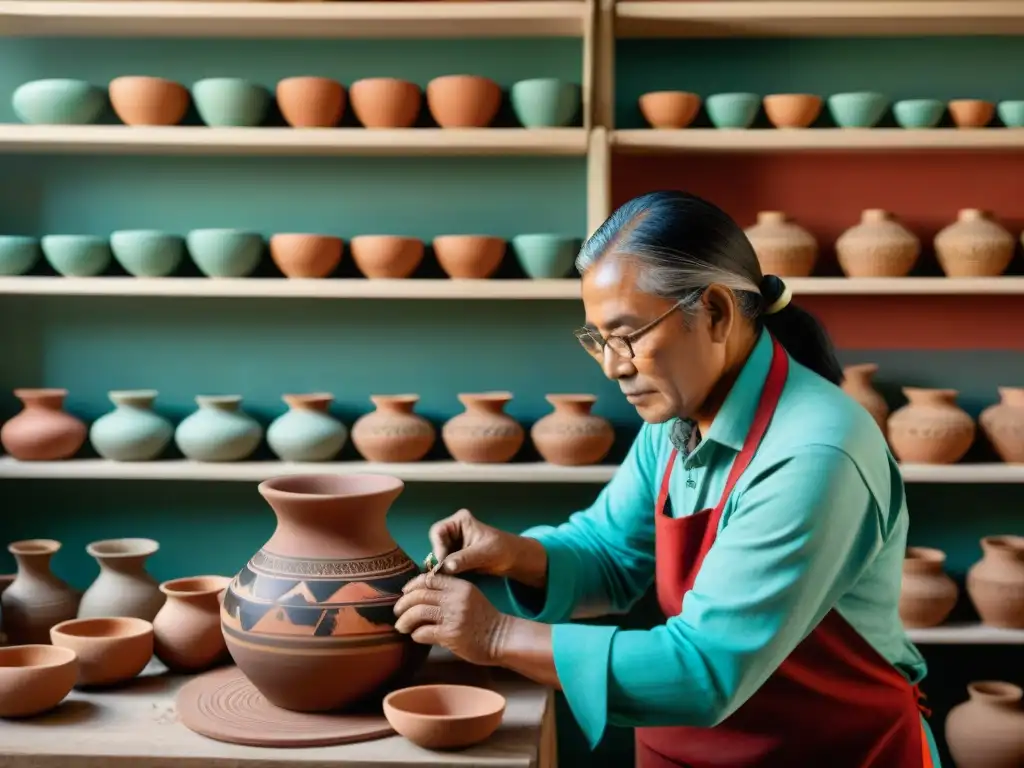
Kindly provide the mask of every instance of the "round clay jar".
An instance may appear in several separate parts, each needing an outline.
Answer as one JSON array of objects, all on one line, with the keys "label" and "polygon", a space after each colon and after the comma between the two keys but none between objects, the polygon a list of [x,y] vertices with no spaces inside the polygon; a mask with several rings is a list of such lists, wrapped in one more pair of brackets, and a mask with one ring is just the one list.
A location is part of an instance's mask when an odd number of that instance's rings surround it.
[{"label": "round clay jar", "polygon": [[746,229],[745,233],[756,253],[763,274],[773,274],[780,277],[806,277],[812,274],[818,255],[818,243],[812,234],[788,218],[785,213],[778,211],[763,211],[758,213],[756,224]]},{"label": "round clay jar", "polygon": [[945,553],[936,549],[920,547],[909,547],[904,560],[902,582],[899,605],[899,613],[905,628],[927,628],[943,624],[957,603],[958,591],[956,584],[943,570],[946,559]]},{"label": "round clay jar", "polygon": [[369,461],[391,463],[418,462],[430,451],[436,440],[436,430],[430,422],[413,412],[420,396],[413,394],[403,395],[373,395],[370,399],[377,409],[358,418],[352,427],[351,439],[358,452]]},{"label": "round clay jar", "polygon": [[871,363],[865,363],[845,367],[842,388],[846,393],[867,410],[878,425],[884,436],[887,432],[887,422],[890,410],[886,400],[872,387],[872,380],[878,369],[878,365]]},{"label": "round clay jar", "polygon": [[987,212],[976,209],[964,209],[958,212],[957,220],[940,231],[934,239],[935,256],[947,277],[994,277],[1002,275],[1007,269],[1013,257],[1016,242],[1014,237]]},{"label": "round clay jar", "polygon": [[578,466],[596,464],[606,457],[614,442],[614,430],[607,420],[590,413],[597,398],[591,395],[553,394],[546,396],[546,400],[554,406],[554,411],[535,422],[530,432],[533,443],[545,461],[552,464],[566,466]]},{"label": "round clay jar", "polygon": [[962,459],[973,443],[977,429],[972,418],[956,404],[957,391],[949,389],[904,388],[903,392],[908,400],[908,404],[896,410],[888,420],[888,434],[891,448],[900,462],[930,464],[953,464]]},{"label": "round clay jar", "polygon": [[468,463],[502,463],[511,460],[522,446],[525,440],[525,432],[520,424],[503,412],[504,407],[513,398],[510,392],[492,392],[476,394],[459,394],[458,399],[466,407],[465,411],[449,420],[443,425],[441,434],[444,445],[455,460]]},{"label": "round clay jar", "polygon": [[969,569],[967,576],[967,591],[984,624],[995,627],[1010,629],[1024,629],[1024,536],[987,536],[980,541],[984,556]]},{"label": "round clay jar", "polygon": [[985,409],[979,416],[979,423],[983,433],[1001,459],[1006,463],[1024,464],[1024,387],[1000,387],[998,390],[1001,398],[1000,402]]},{"label": "round clay jar", "polygon": [[867,209],[861,212],[860,222],[842,233],[837,240],[835,245],[838,262],[843,272],[849,277],[903,277],[910,273],[919,258],[921,247],[920,240],[889,212],[882,209]]}]

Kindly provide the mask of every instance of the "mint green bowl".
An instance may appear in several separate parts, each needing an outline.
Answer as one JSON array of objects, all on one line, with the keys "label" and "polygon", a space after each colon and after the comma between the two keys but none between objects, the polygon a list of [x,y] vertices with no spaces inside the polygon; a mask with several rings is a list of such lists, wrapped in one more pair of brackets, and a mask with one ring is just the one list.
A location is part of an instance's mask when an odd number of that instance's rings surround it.
[{"label": "mint green bowl", "polygon": [[110,239],[113,256],[128,273],[137,277],[165,277],[177,270],[184,257],[184,240],[179,236],[153,230],[125,230],[112,233]]},{"label": "mint green bowl", "polygon": [[66,277],[92,277],[103,273],[111,263],[112,257],[108,239],[90,235],[46,235],[41,240],[41,248],[48,263],[60,274]]},{"label": "mint green bowl", "polygon": [[1015,128],[1024,127],[1024,100],[1007,100],[997,103],[997,113],[1001,122],[1008,127],[1013,127]]},{"label": "mint green bowl", "polygon": [[873,92],[849,92],[834,94],[828,97],[827,106],[834,122],[841,128],[872,128],[880,121],[889,105],[889,100],[884,94]]},{"label": "mint green bowl", "polygon": [[934,99],[908,99],[897,101],[893,106],[893,114],[897,124],[906,129],[921,129],[934,128],[940,121],[947,106],[941,101]]},{"label": "mint green bowl", "polygon": [[12,106],[15,113],[22,122],[28,124],[77,125],[94,123],[101,115],[107,103],[105,91],[85,81],[72,79],[43,79],[25,83],[17,88],[12,95]]},{"label": "mint green bowl", "polygon": [[759,95],[751,93],[719,93],[707,97],[704,102],[704,107],[711,122],[717,129],[747,129],[752,125],[760,109],[762,100]]},{"label": "mint green bowl", "polygon": [[22,275],[31,270],[38,261],[41,255],[39,242],[36,238],[24,236],[0,235],[0,276],[13,276]]},{"label": "mint green bowl", "polygon": [[237,278],[249,276],[258,266],[262,257],[264,244],[261,236],[255,233],[234,229],[197,229],[188,233],[186,237],[187,248],[193,260],[202,273],[211,278]]},{"label": "mint green bowl", "polygon": [[552,78],[538,78],[515,82],[510,91],[510,100],[514,113],[522,125],[527,128],[564,127],[571,123],[579,111],[581,100],[579,87],[574,83]]},{"label": "mint green bowl", "polygon": [[556,234],[532,233],[514,236],[511,240],[511,245],[518,262],[525,273],[532,279],[564,278],[572,267],[577,255],[579,242],[577,238]]},{"label": "mint green bowl", "polygon": [[254,127],[260,125],[266,117],[270,103],[270,94],[268,90],[257,84],[238,78],[208,78],[196,82],[191,89],[192,97],[199,115],[205,124],[212,127]]}]

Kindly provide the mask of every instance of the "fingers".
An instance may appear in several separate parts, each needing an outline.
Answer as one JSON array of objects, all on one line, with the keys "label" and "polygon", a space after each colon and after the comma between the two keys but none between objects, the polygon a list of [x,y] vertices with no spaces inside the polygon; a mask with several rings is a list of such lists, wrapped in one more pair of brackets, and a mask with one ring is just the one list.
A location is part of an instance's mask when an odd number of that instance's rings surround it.
[{"label": "fingers", "polygon": [[440,634],[438,626],[433,624],[426,624],[419,627],[412,632],[411,637],[413,641],[421,644],[432,645],[437,645],[441,644]]},{"label": "fingers", "polygon": [[418,590],[444,590],[452,586],[453,579],[442,574],[435,574],[428,572],[419,575],[405,584],[401,591],[405,594]]},{"label": "fingers", "polygon": [[394,629],[403,634],[409,634],[423,625],[431,625],[435,626],[442,623],[444,618],[442,609],[435,605],[419,604],[411,607],[398,617]]},{"label": "fingers", "polygon": [[402,595],[396,603],[394,607],[394,612],[396,616],[400,616],[412,607],[419,604],[437,606],[441,605],[443,593],[436,590],[430,590],[425,589],[417,589]]},{"label": "fingers", "polygon": [[428,535],[433,553],[439,560],[444,558],[461,547],[464,536],[464,530],[463,526],[466,521],[474,519],[467,509],[461,509],[453,515],[439,521],[430,528]]}]

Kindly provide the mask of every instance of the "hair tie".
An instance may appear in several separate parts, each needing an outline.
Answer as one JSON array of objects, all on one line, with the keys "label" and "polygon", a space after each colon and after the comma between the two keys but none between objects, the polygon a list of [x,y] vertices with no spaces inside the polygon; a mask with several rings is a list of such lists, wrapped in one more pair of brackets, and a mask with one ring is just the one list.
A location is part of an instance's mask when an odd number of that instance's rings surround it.
[{"label": "hair tie", "polygon": [[767,275],[762,279],[761,292],[767,305],[764,311],[765,316],[775,314],[786,308],[792,300],[792,293],[790,288],[778,277],[774,275]]}]

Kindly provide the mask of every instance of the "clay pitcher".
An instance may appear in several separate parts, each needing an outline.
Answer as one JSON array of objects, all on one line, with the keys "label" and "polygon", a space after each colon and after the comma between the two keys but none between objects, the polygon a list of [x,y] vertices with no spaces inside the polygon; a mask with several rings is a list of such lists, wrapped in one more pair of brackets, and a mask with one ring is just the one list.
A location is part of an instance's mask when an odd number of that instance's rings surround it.
[{"label": "clay pitcher", "polygon": [[868,411],[877,424],[884,436],[887,432],[887,420],[890,412],[887,402],[872,386],[872,380],[878,369],[878,365],[871,363],[866,363],[844,367],[844,378],[842,384],[842,389]]},{"label": "clay pitcher", "polygon": [[954,608],[958,597],[958,585],[942,570],[946,560],[945,553],[936,549],[920,547],[909,547],[904,558],[899,613],[905,628],[926,628],[942,624]]},{"label": "clay pitcher", "polygon": [[194,673],[203,671],[228,660],[227,649],[220,625],[220,611],[224,592],[231,580],[223,576],[199,576],[176,579],[162,583],[160,589],[167,599],[153,621],[155,655],[171,670],[180,673]]},{"label": "clay pitcher", "polygon": [[984,557],[969,569],[967,576],[967,591],[984,624],[995,627],[1014,629],[1024,629],[1024,536],[987,536],[980,541]]},{"label": "clay pitcher", "polygon": [[531,429],[531,439],[542,457],[551,464],[566,466],[576,466],[596,464],[606,457],[614,442],[614,431],[609,421],[590,413],[597,399],[594,395],[547,395],[546,400],[554,406],[554,412],[538,420]]},{"label": "clay pitcher", "polygon": [[999,387],[1001,402],[985,409],[979,416],[979,423],[984,434],[1002,460],[1008,463],[1024,463],[1024,387]]},{"label": "clay pitcher", "polygon": [[87,553],[98,561],[101,573],[83,595],[78,611],[78,618],[123,617],[137,618],[152,622],[165,600],[156,581],[145,571],[146,560],[159,550],[159,544],[154,540],[142,538],[125,538],[93,542],[86,547]]},{"label": "clay pitcher", "polygon": [[515,420],[503,412],[504,407],[513,398],[510,392],[491,392],[476,394],[458,394],[458,400],[467,408],[464,412],[447,421],[442,428],[442,439],[447,450],[457,461],[471,463],[502,463],[511,460],[522,446],[525,440],[525,431]]},{"label": "clay pitcher", "polygon": [[222,627],[227,646],[237,666],[270,703],[287,710],[311,712],[339,710],[381,693],[408,676],[425,659],[428,648],[395,631],[394,607],[403,586],[421,570],[393,541],[386,524],[386,512],[405,487],[400,479],[384,475],[353,474],[349,475],[301,475],[274,478],[259,484],[259,491],[274,510],[278,524],[272,536],[232,581],[223,599]]},{"label": "clay pitcher", "polygon": [[976,427],[972,418],[956,405],[957,390],[948,389],[903,388],[903,392],[909,403],[895,411],[888,421],[888,433],[890,445],[895,455],[901,462],[929,464],[953,464],[960,460],[970,448],[975,438]]},{"label": "clay pitcher", "polygon": [[25,409],[5,423],[0,431],[0,442],[10,455],[19,461],[51,461],[68,459],[75,455],[82,446],[87,436],[87,428],[82,421],[63,410],[63,404],[68,392],[64,389],[16,389],[13,394],[22,401]]},{"label": "clay pitcher", "polygon": [[953,708],[946,719],[945,733],[951,756],[957,768],[1020,768],[1024,763],[1024,689],[1006,682],[984,681],[968,684],[969,700]]},{"label": "clay pitcher", "polygon": [[8,545],[8,551],[14,556],[17,563],[17,575],[13,582],[1,595],[4,629],[9,645],[50,644],[49,630],[54,625],[76,617],[80,597],[79,593],[51,572],[50,563],[53,556],[62,546],[59,541],[45,539],[17,541]]},{"label": "clay pitcher", "polygon": [[360,417],[353,425],[351,439],[358,452],[368,461],[390,463],[414,462],[423,459],[436,442],[436,430],[430,422],[413,412],[420,396],[410,395],[375,395],[370,397],[371,402],[376,406],[376,410]]}]

